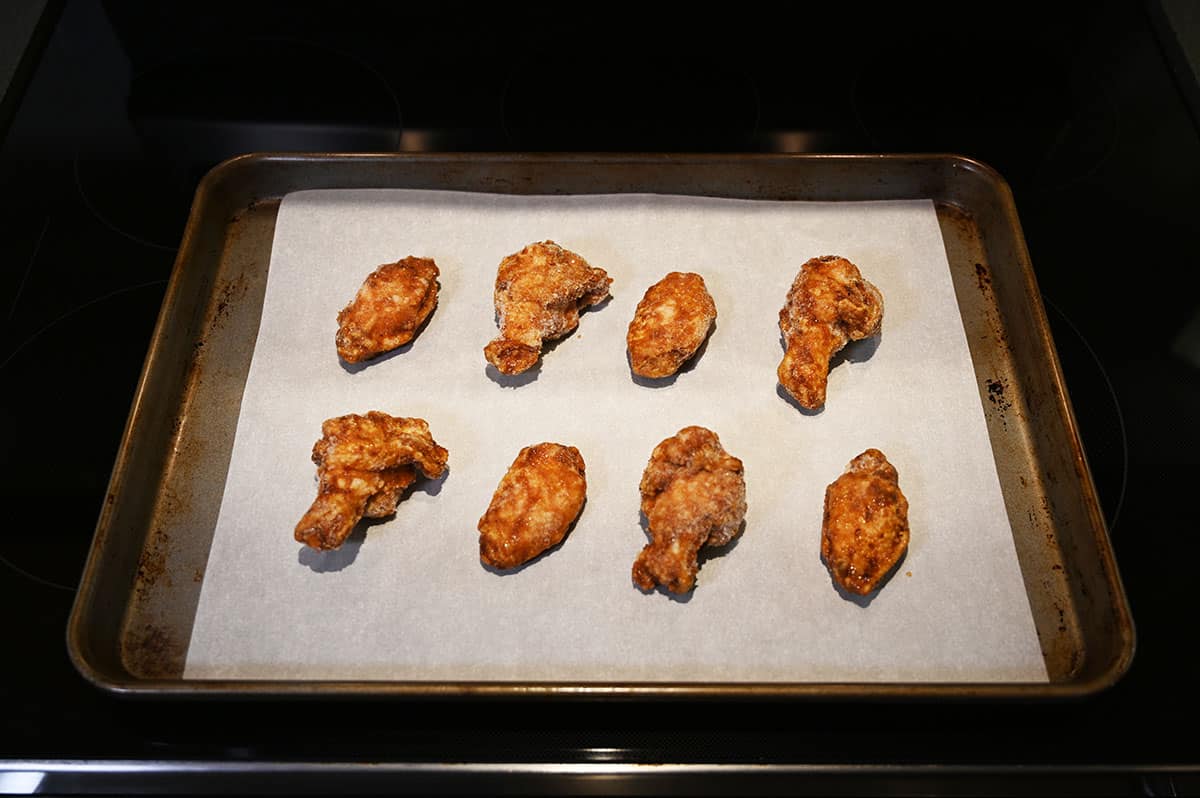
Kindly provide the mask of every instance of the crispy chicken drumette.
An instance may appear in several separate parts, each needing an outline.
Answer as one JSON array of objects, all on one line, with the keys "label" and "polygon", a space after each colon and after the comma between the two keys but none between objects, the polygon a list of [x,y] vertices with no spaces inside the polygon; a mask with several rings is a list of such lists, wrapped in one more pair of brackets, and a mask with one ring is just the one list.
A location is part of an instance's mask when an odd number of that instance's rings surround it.
[{"label": "crispy chicken drumette", "polygon": [[581,511],[586,495],[585,463],[577,448],[553,443],[540,443],[522,449],[502,479],[485,513],[478,523],[481,561],[496,568],[510,569],[530,560],[561,541]]},{"label": "crispy chicken drumette", "polygon": [[717,315],[716,306],[700,274],[672,272],[649,288],[638,305],[627,332],[627,344],[632,371],[641,377],[658,378],[674,375],[686,360],[694,355],[706,338]]},{"label": "crispy chicken drumette", "polygon": [[392,350],[409,342],[432,311],[437,302],[439,269],[431,258],[407,257],[397,262],[382,265],[367,277],[354,298],[337,316],[338,328],[335,341],[339,356],[348,363],[358,363]]},{"label": "crispy chicken drumette", "polygon": [[899,486],[897,470],[879,450],[871,448],[853,459],[843,474],[826,489],[821,542],[821,555],[835,581],[849,592],[865,596],[875,590],[881,581],[903,556],[909,544],[908,503]]},{"label": "crispy chicken drumette", "polygon": [[695,584],[700,549],[705,546],[721,546],[730,542],[738,533],[747,508],[742,461],[724,451],[716,434],[703,427],[689,426],[662,442],[654,449],[641,481],[641,509],[647,518],[652,541],[643,548],[632,567],[633,581],[644,590],[651,590],[657,583],[676,595],[690,591]]},{"label": "crispy chicken drumette", "polygon": [[578,327],[580,310],[608,299],[611,280],[603,269],[592,267],[583,258],[551,241],[529,244],[519,252],[504,258],[499,266],[494,291],[494,303],[501,334],[484,349],[486,359],[502,373],[510,375],[521,373],[535,365],[539,359],[543,342],[563,337]]},{"label": "crispy chicken drumette", "polygon": [[381,518],[393,513],[404,490],[417,479],[417,468],[428,477],[439,477],[446,468],[448,452],[434,441],[424,420],[417,418],[398,418],[372,410],[365,415],[350,414],[326,420],[322,426],[323,437],[313,445],[312,458],[318,469],[318,491],[316,499],[295,528],[295,539],[315,549],[332,549],[340,547],[362,517]]},{"label": "crispy chicken drumette", "polygon": [[880,330],[883,314],[883,299],[878,289],[864,278],[853,263],[838,256],[824,256],[806,261],[788,292],[786,302],[779,314],[779,325],[784,337],[786,351],[777,373],[780,384],[802,407],[815,410],[825,405],[829,366],[832,356],[849,342],[873,336]]}]

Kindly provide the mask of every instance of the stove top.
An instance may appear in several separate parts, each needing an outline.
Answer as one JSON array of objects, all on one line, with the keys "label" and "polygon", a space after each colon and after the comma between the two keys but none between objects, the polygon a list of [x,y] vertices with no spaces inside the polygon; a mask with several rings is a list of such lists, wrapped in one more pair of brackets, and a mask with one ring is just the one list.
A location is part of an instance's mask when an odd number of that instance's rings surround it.
[{"label": "stove top", "polygon": [[[286,4],[71,2],[46,4],[0,147],[1,372],[6,506],[20,508],[0,536],[0,595],[12,625],[0,682],[5,711],[0,791],[213,791],[226,788],[304,792],[389,788],[486,792],[501,784],[528,791],[746,792],[874,792],[887,787],[950,793],[994,784],[999,791],[1171,794],[1197,786],[1197,746],[1181,733],[1200,710],[1189,578],[1165,567],[1200,556],[1186,497],[1200,476],[1200,271],[1192,267],[1200,202],[1200,132],[1187,103],[1193,92],[1157,3],[1109,2],[963,14],[960,7],[879,12],[851,5],[780,16],[773,10],[739,6],[737,14],[660,18],[606,9],[582,21],[511,10],[455,13],[381,3],[343,4],[306,12]],[[984,161],[1006,176],[1014,195],[1139,635],[1133,667],[1113,689],[1083,701],[1046,704],[812,703],[647,704],[636,702],[169,702],[120,700],[98,692],[74,672],[64,649],[67,617],[197,180],[225,157],[255,151],[954,152]]]}]

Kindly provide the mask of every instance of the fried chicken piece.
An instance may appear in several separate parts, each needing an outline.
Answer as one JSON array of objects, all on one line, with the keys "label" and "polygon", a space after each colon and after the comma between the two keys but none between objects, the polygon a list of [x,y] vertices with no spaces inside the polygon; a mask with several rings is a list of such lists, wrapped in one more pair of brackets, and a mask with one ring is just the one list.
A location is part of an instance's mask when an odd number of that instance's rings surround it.
[{"label": "fried chicken piece", "polygon": [[822,256],[808,261],[802,266],[788,293],[786,302],[779,314],[779,325],[785,341],[786,351],[777,373],[780,384],[804,408],[816,410],[825,404],[830,359],[851,340],[859,340],[876,334],[880,330],[883,314],[883,299],[879,290],[864,278],[853,263],[838,256]]},{"label": "fried chicken piece", "polygon": [[632,567],[633,581],[644,590],[651,590],[657,583],[676,595],[686,593],[694,587],[700,549],[705,546],[722,546],[730,542],[738,533],[747,508],[742,461],[724,451],[716,434],[701,426],[689,426],[659,444],[653,451],[640,483],[641,510],[647,518],[652,541],[643,548]]},{"label": "fried chicken piece", "polygon": [[313,446],[312,459],[318,468],[318,491],[316,499],[295,528],[294,539],[316,549],[334,549],[340,546],[363,517],[380,518],[393,514],[403,492],[417,479],[417,468],[428,477],[440,477],[446,467],[448,452],[433,440],[426,421],[418,418],[398,418],[372,410],[365,415],[350,414],[329,419],[322,424],[322,437]]},{"label": "fried chicken piece", "polygon": [[586,492],[585,464],[580,452],[575,447],[546,442],[523,448],[500,482],[485,513],[478,522],[480,561],[499,569],[510,569],[527,562],[561,541],[582,510]]},{"label": "fried chicken piece", "polygon": [[881,581],[902,558],[909,544],[908,503],[899,486],[897,470],[878,449],[870,448],[852,460],[843,474],[826,489],[820,554],[835,581],[847,591],[864,596],[875,590]]},{"label": "fried chicken piece", "polygon": [[639,376],[650,378],[662,378],[676,373],[683,363],[694,355],[706,338],[717,315],[716,306],[700,274],[671,272],[648,289],[637,307],[627,333],[627,344],[632,371]]},{"label": "fried chicken piece", "polygon": [[354,298],[337,316],[338,328],[335,341],[339,356],[347,363],[357,363],[390,351],[411,341],[437,303],[439,270],[432,259],[409,256],[397,262],[382,265],[367,277]]},{"label": "fried chicken piece", "polygon": [[526,371],[538,362],[543,342],[563,337],[578,327],[580,310],[608,299],[611,279],[603,269],[592,267],[583,258],[550,240],[528,245],[520,251],[503,259],[499,266],[494,291],[494,303],[501,334],[484,348],[485,358],[502,373],[512,375]]}]

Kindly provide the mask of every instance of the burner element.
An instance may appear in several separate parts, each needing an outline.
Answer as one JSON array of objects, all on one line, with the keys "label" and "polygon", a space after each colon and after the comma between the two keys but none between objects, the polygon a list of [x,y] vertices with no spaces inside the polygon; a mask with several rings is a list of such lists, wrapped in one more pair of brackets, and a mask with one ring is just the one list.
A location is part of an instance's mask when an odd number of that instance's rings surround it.
[{"label": "burner element", "polygon": [[1043,294],[1043,298],[1058,354],[1084,444],[1085,452],[1111,536],[1116,530],[1124,502],[1129,470],[1129,446],[1123,412],[1111,380],[1100,358],[1079,329],[1059,307]]},{"label": "burner element", "polygon": [[1064,48],[1051,41],[1021,41],[1022,58],[1003,57],[1014,42],[999,31],[992,39],[958,39],[943,31],[942,37],[900,46],[882,44],[865,61],[852,90],[852,101],[860,126],[879,150],[897,152],[952,152],[983,160],[1001,172],[1010,183],[1038,190],[1058,190],[1089,176],[1113,153],[1117,138],[1117,111],[1101,74],[1070,68]]},{"label": "burner element", "polygon": [[70,310],[14,346],[0,361],[0,372],[6,385],[23,385],[23,390],[0,394],[0,427],[4,432],[3,464],[6,477],[0,487],[0,500],[11,512],[0,535],[0,569],[51,587],[73,590],[81,571],[101,507],[120,436],[160,302],[164,279],[119,288]]},{"label": "burner element", "polygon": [[[72,164],[74,183],[80,200],[97,221],[114,233],[143,246],[175,253],[177,246],[165,242],[183,228],[189,198],[174,185],[164,185],[164,173],[124,162],[108,161],[82,163],[77,152]],[[148,196],[156,197],[156,201],[148,204],[143,200]]]}]

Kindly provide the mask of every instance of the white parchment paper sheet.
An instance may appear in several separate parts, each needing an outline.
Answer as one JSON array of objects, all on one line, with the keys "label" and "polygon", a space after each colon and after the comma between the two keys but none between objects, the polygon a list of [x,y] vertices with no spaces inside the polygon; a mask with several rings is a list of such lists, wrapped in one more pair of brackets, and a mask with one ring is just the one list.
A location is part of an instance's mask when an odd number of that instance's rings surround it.
[{"label": "white parchment paper sheet", "polygon": [[[290,193],[279,209],[263,313],[186,665],[187,678],[808,681],[1045,681],[1046,675],[999,488],[975,377],[931,201],[818,204],[650,195],[538,197],[402,190],[345,190]],[[629,568],[646,539],[639,516],[639,479],[654,445],[689,424],[707,425],[744,464],[749,505],[743,537],[703,565],[696,590],[683,600],[634,588]],[[448,476],[418,485],[390,519],[362,527],[341,550],[320,554],[293,541],[293,528],[316,494],[311,448],[326,417],[374,409],[428,420],[435,439],[450,451]],[[824,253],[849,257],[882,290],[886,310],[881,337],[851,346],[832,370],[825,410],[805,413],[777,393],[776,369],[782,353],[776,315],[802,262]],[[539,370],[505,379],[487,366],[481,350],[496,334],[492,295],[498,261],[531,242],[547,238],[575,251],[613,277],[611,301],[584,314],[578,330],[545,353]],[[868,604],[840,596],[818,555],[824,491],[856,454],[876,446],[895,464],[910,504],[911,550],[892,579]],[[587,462],[588,500],[576,526],[561,546],[513,573],[494,573],[479,564],[476,523],[520,447],[543,441],[575,445]],[[334,351],[335,317],[374,267],[410,254],[434,258],[441,269],[439,306],[417,339],[397,353],[361,368],[345,369]],[[625,353],[625,330],[644,291],[672,269],[702,273],[719,309],[716,327],[696,364],[672,380],[649,384],[632,379]]]}]

